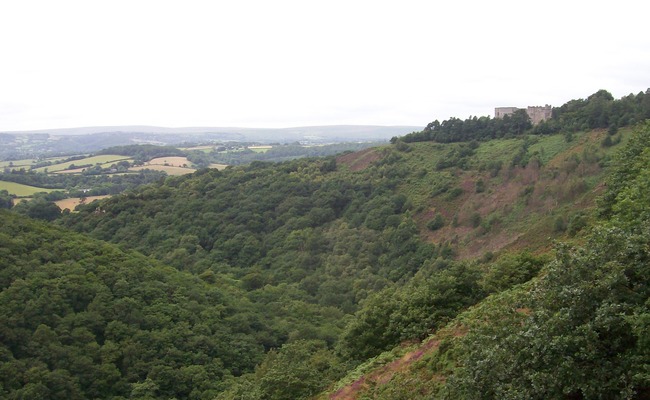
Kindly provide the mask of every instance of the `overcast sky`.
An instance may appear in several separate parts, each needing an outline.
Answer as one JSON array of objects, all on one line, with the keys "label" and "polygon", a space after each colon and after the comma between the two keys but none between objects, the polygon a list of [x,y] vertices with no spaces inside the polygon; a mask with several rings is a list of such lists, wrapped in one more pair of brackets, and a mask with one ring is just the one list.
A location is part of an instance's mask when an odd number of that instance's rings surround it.
[{"label": "overcast sky", "polygon": [[279,127],[345,124],[404,125],[423,126],[436,119],[492,114],[495,106],[560,105],[573,98],[584,98],[600,89],[608,89],[616,98],[650,88],[650,32],[648,28],[649,4],[643,1],[479,1],[459,0],[435,1],[277,0],[183,1],[0,0],[0,131],[115,125]]}]

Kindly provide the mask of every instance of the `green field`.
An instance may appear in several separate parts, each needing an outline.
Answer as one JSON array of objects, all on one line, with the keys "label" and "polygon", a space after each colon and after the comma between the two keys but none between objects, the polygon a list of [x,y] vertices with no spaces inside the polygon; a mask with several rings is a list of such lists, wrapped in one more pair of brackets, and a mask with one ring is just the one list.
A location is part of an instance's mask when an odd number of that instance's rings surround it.
[{"label": "green field", "polygon": [[[35,164],[40,160],[32,158],[29,159],[11,160],[0,161],[0,169],[3,169],[9,167],[13,170],[18,170],[22,168],[28,170]],[[53,158],[48,158],[44,160],[39,161],[49,161],[53,163],[58,162],[67,158],[68,157],[51,157]]]},{"label": "green field", "polygon": [[22,159],[22,160],[0,161],[0,168],[3,168],[11,166],[15,168],[20,167],[24,167],[26,168],[30,166],[36,162],[36,160],[34,159]]},{"label": "green field", "polygon": [[55,189],[49,189],[41,188],[10,182],[4,181],[0,181],[0,190],[7,190],[10,194],[22,197],[27,196],[31,196],[36,193],[41,192],[50,192]]},{"label": "green field", "polygon": [[77,166],[84,165],[91,165],[93,166],[97,164],[103,165],[125,160],[131,160],[131,158],[127,156],[119,155],[98,155],[77,160],[65,162],[35,169],[34,171],[39,172],[43,172],[47,169],[48,172],[54,172],[61,171],[66,169],[72,164]]}]

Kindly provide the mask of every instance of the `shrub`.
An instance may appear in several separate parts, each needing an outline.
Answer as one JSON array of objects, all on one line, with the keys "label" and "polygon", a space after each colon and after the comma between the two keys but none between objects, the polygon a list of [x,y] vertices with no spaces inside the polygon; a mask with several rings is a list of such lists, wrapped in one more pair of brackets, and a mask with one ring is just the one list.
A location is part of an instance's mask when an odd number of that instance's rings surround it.
[{"label": "shrub", "polygon": [[481,217],[479,213],[477,211],[470,216],[470,222],[472,227],[476,228],[480,225],[481,221]]},{"label": "shrub", "polygon": [[485,182],[481,179],[480,179],[476,182],[475,187],[476,185],[476,193],[481,193],[485,191]]},{"label": "shrub", "polygon": [[436,214],[436,216],[431,220],[427,223],[427,228],[432,231],[436,231],[444,226],[444,220],[441,214]]}]

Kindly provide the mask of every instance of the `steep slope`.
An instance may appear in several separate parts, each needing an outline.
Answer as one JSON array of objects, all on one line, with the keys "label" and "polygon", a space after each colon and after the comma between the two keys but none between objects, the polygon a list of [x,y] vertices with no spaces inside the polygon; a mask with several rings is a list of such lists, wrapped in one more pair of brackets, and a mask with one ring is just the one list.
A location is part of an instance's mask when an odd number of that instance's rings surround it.
[{"label": "steep slope", "polygon": [[646,371],[650,356],[650,286],[648,281],[650,261],[650,204],[646,195],[650,189],[650,122],[637,129],[626,148],[614,159],[615,169],[610,173],[599,210],[601,218],[587,236],[585,246],[558,245],[554,259],[543,267],[539,276],[530,282],[493,295],[460,315],[423,342],[396,348],[367,362],[318,398],[341,399],[373,398],[378,399],[457,399],[552,398],[580,399],[597,398],[646,399],[650,397],[650,377]]},{"label": "steep slope", "polygon": [[[275,393],[278,382],[295,379],[305,385],[285,390],[295,398],[317,393],[328,381],[301,374],[319,366],[317,359],[330,359],[329,379],[337,379],[347,361],[356,364],[406,340],[421,339],[487,296],[533,278],[545,260],[541,255],[507,252],[528,249],[543,255],[556,237],[580,236],[580,229],[588,220],[612,147],[600,147],[605,131],[578,133],[569,141],[562,135],[511,138],[478,143],[416,143],[388,146],[335,158],[299,160],[277,164],[258,163],[222,171],[202,171],[186,177],[170,177],[163,182],[83,207],[80,211],[66,216],[61,224],[142,253],[215,283],[231,282],[250,306],[243,329],[257,347],[241,352],[249,361],[242,377],[224,384],[233,397],[249,392]],[[308,358],[308,366],[289,370],[273,360],[284,357],[299,365],[296,353]],[[264,367],[253,373],[251,365],[261,360]],[[442,215],[442,226],[431,226],[437,215]],[[262,359],[260,350],[278,349]]]}]

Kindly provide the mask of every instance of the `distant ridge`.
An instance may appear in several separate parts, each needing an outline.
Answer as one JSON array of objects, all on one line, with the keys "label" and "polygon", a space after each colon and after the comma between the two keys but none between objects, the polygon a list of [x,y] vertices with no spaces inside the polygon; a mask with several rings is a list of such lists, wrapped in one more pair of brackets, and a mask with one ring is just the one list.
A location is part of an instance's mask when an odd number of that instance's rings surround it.
[{"label": "distant ridge", "polygon": [[74,135],[83,135],[114,132],[129,133],[172,134],[190,134],[221,133],[249,135],[257,136],[277,133],[291,136],[298,135],[317,135],[334,136],[350,134],[378,138],[389,138],[397,134],[403,134],[422,129],[424,127],[397,125],[393,126],[371,125],[333,125],[275,128],[218,127],[179,127],[175,128],[141,125],[124,126],[101,126],[46,129],[19,131],[0,131],[0,133],[15,134],[48,134],[57,136]]},{"label": "distant ridge", "polygon": [[368,142],[387,143],[390,138],[409,134],[423,128],[412,126],[342,125],[316,126],[281,128],[196,127],[186,127],[174,128],[150,126],[113,126],[85,127],[23,131],[0,132],[0,142],[4,144],[0,150],[0,157],[24,157],[36,154],[53,154],[88,153],[110,147],[134,144],[175,145],[191,143],[243,142],[264,144],[285,143],[299,143],[305,145],[314,145],[353,142]]}]

